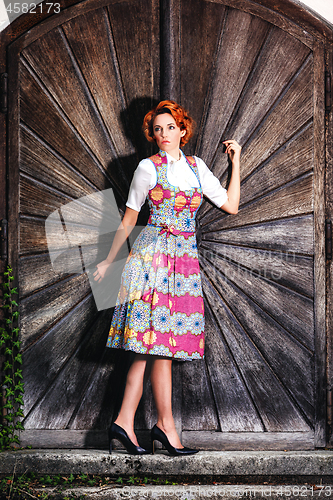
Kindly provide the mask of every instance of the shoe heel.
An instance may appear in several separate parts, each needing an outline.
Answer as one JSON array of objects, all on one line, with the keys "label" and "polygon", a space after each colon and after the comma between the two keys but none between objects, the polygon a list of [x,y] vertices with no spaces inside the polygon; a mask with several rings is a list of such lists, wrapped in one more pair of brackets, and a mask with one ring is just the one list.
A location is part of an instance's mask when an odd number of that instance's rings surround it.
[{"label": "shoe heel", "polygon": [[154,454],[155,449],[154,444],[154,438],[153,440],[152,438],[151,443],[152,454]]}]

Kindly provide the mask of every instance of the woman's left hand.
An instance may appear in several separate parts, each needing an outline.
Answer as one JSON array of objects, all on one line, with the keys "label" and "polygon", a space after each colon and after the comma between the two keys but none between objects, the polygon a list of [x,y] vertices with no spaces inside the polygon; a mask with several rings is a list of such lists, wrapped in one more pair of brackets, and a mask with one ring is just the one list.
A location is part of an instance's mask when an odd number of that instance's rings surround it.
[{"label": "woman's left hand", "polygon": [[223,141],[223,143],[226,147],[226,151],[225,151],[229,156],[231,161],[233,162],[240,159],[241,147],[237,142],[236,140],[225,140],[227,141]]}]

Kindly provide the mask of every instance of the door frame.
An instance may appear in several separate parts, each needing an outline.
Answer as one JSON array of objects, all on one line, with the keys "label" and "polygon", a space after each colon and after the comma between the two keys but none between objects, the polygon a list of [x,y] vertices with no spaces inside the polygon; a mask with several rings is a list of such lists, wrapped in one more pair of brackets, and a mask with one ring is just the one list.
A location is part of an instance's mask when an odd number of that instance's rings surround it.
[{"label": "door frame", "polygon": [[[314,64],[314,201],[315,277],[315,308],[316,350],[315,373],[316,408],[315,447],[323,447],[332,441],[331,431],[332,413],[333,358],[332,349],[333,339],[325,333],[333,331],[333,306],[331,297],[333,291],[332,262],[326,261],[325,248],[325,218],[333,218],[333,184],[332,180],[333,146],[333,114],[329,100],[332,84],[325,90],[325,72],[332,77],[333,67],[333,31],[328,24],[305,8],[289,0],[280,0],[278,7],[273,0],[207,0],[216,3],[220,3],[256,15],[282,29],[298,39],[313,50]],[[0,113],[0,218],[7,218],[11,227],[17,227],[18,219],[18,132],[18,113],[19,77],[18,72],[19,54],[25,47],[44,34],[70,19],[95,9],[123,0],[85,0],[81,2],[70,0],[62,0],[60,14],[24,14],[18,18],[0,34],[0,73],[8,73],[9,88],[8,97],[8,114]],[[8,248],[8,259],[17,281],[18,240],[16,231],[9,231]],[[179,6],[180,0],[161,0],[161,7],[168,8],[170,13]],[[169,44],[172,39],[175,45],[178,38],[174,36],[165,42],[170,46],[170,54],[177,54],[177,47]],[[4,270],[6,264],[5,260],[0,260],[0,273]]]}]

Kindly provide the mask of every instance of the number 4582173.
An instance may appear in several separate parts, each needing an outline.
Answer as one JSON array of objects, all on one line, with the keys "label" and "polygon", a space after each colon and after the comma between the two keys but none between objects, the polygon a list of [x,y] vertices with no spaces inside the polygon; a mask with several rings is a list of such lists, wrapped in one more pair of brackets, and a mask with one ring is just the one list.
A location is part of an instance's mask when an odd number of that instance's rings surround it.
[{"label": "number 4582173", "polygon": [[43,13],[41,12],[50,13],[60,13],[60,3],[46,2],[42,2],[38,4],[34,3],[21,3],[15,2],[17,3],[9,3],[6,9],[8,13],[22,14],[29,13],[33,14],[36,13]]}]

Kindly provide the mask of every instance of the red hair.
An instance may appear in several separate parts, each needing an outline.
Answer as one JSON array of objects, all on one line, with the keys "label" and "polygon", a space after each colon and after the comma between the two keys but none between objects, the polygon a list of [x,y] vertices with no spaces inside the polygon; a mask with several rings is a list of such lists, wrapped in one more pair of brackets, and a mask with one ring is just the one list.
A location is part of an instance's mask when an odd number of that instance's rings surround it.
[{"label": "red hair", "polygon": [[181,139],[180,146],[184,146],[189,140],[192,137],[195,125],[194,121],[183,107],[179,105],[174,101],[167,100],[162,101],[145,115],[142,128],[144,132],[145,136],[149,142],[156,142],[154,137],[153,124],[155,119],[158,115],[166,113],[171,114],[175,121],[178,127],[182,130],[186,130],[185,135]]}]

